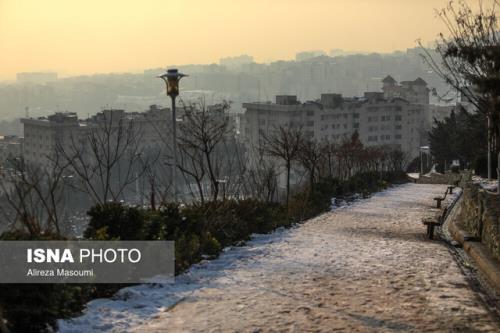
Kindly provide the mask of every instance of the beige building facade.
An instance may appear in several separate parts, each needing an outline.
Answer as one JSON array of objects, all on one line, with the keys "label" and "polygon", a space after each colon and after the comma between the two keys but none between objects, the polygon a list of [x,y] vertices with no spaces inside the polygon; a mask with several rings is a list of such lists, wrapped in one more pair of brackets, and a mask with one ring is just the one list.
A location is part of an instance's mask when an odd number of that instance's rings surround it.
[{"label": "beige building facade", "polygon": [[320,99],[303,103],[299,102],[296,96],[276,96],[276,103],[243,103],[245,112],[241,120],[240,130],[242,142],[250,146],[257,147],[262,144],[262,135],[267,134],[278,126],[285,126],[293,128],[300,128],[310,137],[318,141],[326,141],[339,143],[348,138],[355,132],[359,134],[361,141],[367,146],[374,146],[385,145],[400,149],[412,157],[418,156],[420,146],[426,143],[426,132],[428,128],[428,100],[429,90],[417,78],[413,95],[412,102],[402,97],[406,86],[391,85],[391,90],[383,89],[383,92],[368,92],[362,97],[346,98],[339,94],[322,94]]}]

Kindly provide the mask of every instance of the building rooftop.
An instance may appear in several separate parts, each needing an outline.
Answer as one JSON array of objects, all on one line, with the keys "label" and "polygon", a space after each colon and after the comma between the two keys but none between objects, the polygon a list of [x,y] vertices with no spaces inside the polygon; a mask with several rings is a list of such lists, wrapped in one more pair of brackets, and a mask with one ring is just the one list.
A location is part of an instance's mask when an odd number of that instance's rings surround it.
[{"label": "building rooftop", "polygon": [[416,80],[410,81],[402,81],[401,84],[404,85],[416,85],[427,86],[427,83],[421,78],[419,76]]},{"label": "building rooftop", "polygon": [[394,84],[398,82],[390,75],[388,75],[381,81],[384,83]]},{"label": "building rooftop", "polygon": [[414,82],[415,84],[420,85],[427,85],[426,80],[425,82],[422,78],[418,77]]},{"label": "building rooftop", "polygon": [[298,102],[297,104],[285,104],[266,102],[261,102],[243,103],[243,108],[255,110],[267,110],[289,112],[317,109],[321,110],[325,108],[329,110],[358,108],[367,103],[388,104],[410,104],[410,102],[400,97],[385,99],[382,92],[366,92],[363,97],[344,97],[340,94],[334,94],[330,93],[321,95],[321,99],[314,101],[309,101],[302,103]]}]

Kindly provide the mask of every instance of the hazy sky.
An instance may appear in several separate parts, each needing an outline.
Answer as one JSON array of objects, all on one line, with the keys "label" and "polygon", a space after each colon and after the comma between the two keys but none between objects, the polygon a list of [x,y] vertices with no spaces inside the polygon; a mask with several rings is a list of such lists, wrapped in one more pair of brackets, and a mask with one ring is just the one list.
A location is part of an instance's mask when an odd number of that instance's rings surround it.
[{"label": "hazy sky", "polygon": [[177,64],[218,62],[220,57],[250,54],[259,62],[293,58],[296,52],[318,49],[328,51],[334,48],[380,52],[389,52],[397,49],[402,50],[416,45],[417,38],[427,41],[434,39],[444,28],[440,20],[435,17],[434,9],[443,7],[448,0],[197,0],[0,0],[0,79],[13,78],[16,72],[27,71],[56,71],[64,75],[101,72],[130,71]]}]

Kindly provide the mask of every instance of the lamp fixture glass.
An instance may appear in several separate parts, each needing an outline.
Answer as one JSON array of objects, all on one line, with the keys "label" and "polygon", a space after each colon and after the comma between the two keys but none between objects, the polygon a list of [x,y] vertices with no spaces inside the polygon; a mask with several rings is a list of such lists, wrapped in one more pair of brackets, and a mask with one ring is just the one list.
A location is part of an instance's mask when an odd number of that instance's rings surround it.
[{"label": "lamp fixture glass", "polygon": [[167,95],[171,97],[175,97],[179,95],[179,82],[181,78],[186,76],[188,76],[182,73],[181,73],[176,69],[168,69],[166,72],[158,76],[160,78],[164,80],[166,84]]}]

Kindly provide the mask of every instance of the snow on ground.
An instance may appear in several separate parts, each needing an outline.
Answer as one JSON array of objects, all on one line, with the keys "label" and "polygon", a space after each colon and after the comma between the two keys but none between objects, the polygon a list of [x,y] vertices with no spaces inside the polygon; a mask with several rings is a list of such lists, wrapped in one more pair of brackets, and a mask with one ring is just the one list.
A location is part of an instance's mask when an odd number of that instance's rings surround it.
[{"label": "snow on ground", "polygon": [[218,259],[204,262],[194,266],[186,273],[176,278],[175,284],[155,286],[142,285],[124,289],[113,299],[101,299],[90,302],[87,311],[79,318],[60,322],[60,332],[152,332],[269,331],[420,332],[424,331],[499,332],[500,325],[489,313],[469,284],[443,242],[424,239],[425,229],[420,220],[422,216],[432,214],[432,197],[445,192],[447,186],[437,185],[405,184],[390,189],[323,215],[290,229],[277,231],[268,235],[257,235],[246,246],[226,249]]},{"label": "snow on ground", "polygon": [[488,179],[482,178],[478,176],[472,176],[472,181],[477,184],[478,184],[484,189],[491,191],[496,191],[497,189],[497,185],[498,183],[496,179]]},{"label": "snow on ground", "polygon": [[419,179],[420,178],[420,174],[418,173],[407,173],[407,175],[411,178],[415,179]]}]

